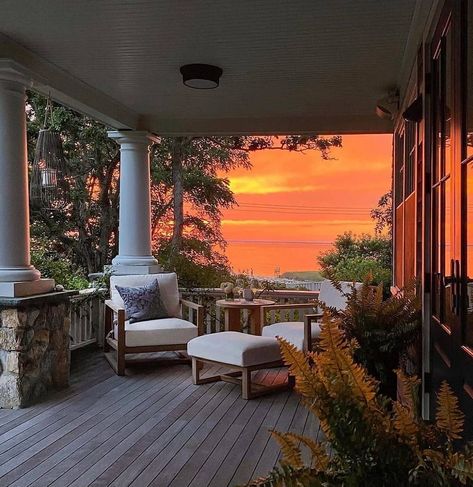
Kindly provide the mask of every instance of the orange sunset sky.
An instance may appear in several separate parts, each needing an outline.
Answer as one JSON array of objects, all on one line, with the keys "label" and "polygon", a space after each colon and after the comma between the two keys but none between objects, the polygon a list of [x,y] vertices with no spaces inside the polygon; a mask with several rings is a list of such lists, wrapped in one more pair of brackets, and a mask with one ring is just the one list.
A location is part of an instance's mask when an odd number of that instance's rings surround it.
[{"label": "orange sunset sky", "polygon": [[373,233],[373,223],[368,213],[375,207],[380,196],[389,190],[391,185],[392,135],[343,135],[343,147],[332,151],[333,160],[324,161],[316,151],[303,154],[280,151],[265,151],[253,153],[251,157],[253,169],[248,171],[242,169],[234,170],[227,175],[239,206],[224,212],[222,220],[223,234],[228,243],[226,252],[234,271],[253,271],[255,275],[273,276],[278,266],[281,272],[318,269],[316,258],[319,252],[328,249],[335,236],[346,231]]}]

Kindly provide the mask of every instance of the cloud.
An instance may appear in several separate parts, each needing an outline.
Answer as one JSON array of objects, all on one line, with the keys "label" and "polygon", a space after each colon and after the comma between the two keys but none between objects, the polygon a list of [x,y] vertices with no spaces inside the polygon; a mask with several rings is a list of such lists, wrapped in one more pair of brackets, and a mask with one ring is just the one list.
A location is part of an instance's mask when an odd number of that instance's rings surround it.
[{"label": "cloud", "polygon": [[230,178],[230,189],[236,194],[264,194],[285,193],[314,191],[323,188],[319,185],[309,183],[299,180],[295,180],[288,175],[283,176],[278,174],[260,175],[253,174],[246,176],[236,176]]}]

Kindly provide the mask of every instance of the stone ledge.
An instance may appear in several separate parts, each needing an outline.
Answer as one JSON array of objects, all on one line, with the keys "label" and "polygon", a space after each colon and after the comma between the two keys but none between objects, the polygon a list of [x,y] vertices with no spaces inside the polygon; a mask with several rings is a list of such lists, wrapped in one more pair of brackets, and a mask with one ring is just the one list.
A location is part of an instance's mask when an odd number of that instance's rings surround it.
[{"label": "stone ledge", "polygon": [[0,307],[8,307],[31,306],[46,304],[60,303],[61,302],[68,301],[71,297],[79,294],[79,291],[63,291],[61,292],[53,292],[45,294],[40,294],[31,296],[23,297],[0,297]]}]

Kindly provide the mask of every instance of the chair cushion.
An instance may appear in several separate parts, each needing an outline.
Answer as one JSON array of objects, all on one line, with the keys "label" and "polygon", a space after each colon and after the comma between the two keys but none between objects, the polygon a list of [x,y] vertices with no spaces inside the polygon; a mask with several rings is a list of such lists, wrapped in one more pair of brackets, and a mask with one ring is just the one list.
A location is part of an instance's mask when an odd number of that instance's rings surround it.
[{"label": "chair cushion", "polygon": [[211,360],[219,363],[240,366],[250,366],[263,364],[281,360],[280,348],[278,342],[273,338],[261,337],[238,332],[229,331],[200,336],[195,338],[189,342],[187,351],[190,356]]},{"label": "chair cushion", "polygon": [[177,277],[176,273],[159,273],[161,274],[138,275],[111,276],[110,281],[110,289],[111,299],[116,305],[125,308],[123,300],[116,289],[116,286],[129,287],[138,287],[150,284],[157,279],[160,287],[161,298],[170,316],[181,319],[180,302]]},{"label": "chair cushion", "polygon": [[[304,322],[284,322],[282,323],[277,323],[263,327],[262,332],[262,336],[276,338],[274,337],[279,337],[283,338],[301,350],[303,350],[304,340]],[[312,322],[311,331],[313,340],[317,338],[320,334],[320,327],[318,323]]]},{"label": "chair cushion", "polygon": [[116,289],[124,301],[126,314],[130,323],[166,318],[170,317],[162,301],[158,282],[156,278],[151,284],[138,287],[122,287],[117,285]]},{"label": "chair cushion", "polygon": [[[190,322],[177,318],[164,318],[164,319],[144,321],[133,323],[125,322],[125,345],[128,347],[152,346],[185,344],[198,335],[197,326]],[[114,333],[117,340],[117,325],[115,325]]]}]

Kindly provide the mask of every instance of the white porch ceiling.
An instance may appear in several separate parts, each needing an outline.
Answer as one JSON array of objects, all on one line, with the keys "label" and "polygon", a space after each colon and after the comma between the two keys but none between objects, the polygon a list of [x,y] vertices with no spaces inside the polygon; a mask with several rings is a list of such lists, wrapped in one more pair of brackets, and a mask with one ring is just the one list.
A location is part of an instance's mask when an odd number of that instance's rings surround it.
[{"label": "white porch ceiling", "polygon": [[[413,34],[423,20],[428,0],[193,0],[73,0],[3,0],[1,4],[0,27],[0,58],[11,58],[23,64],[33,72],[38,87],[69,105],[103,120],[116,128],[139,128],[162,134],[204,134],[317,132],[322,133],[374,133],[391,131],[391,124],[374,116],[376,101],[399,83],[402,71],[409,62]],[[191,90],[182,84],[178,67],[188,63],[208,63],[220,66],[224,72],[219,89],[206,91]]]}]

